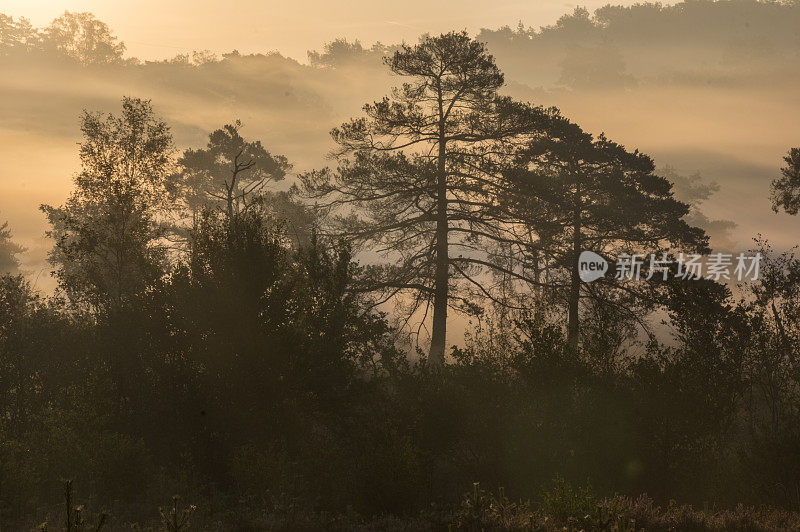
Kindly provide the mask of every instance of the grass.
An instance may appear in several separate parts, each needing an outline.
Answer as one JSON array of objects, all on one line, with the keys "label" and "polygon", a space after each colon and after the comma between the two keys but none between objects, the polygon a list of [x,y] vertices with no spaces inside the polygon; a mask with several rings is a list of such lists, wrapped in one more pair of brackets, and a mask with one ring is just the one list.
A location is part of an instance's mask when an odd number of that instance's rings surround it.
[{"label": "grass", "polygon": [[457,508],[438,508],[432,505],[430,509],[414,516],[362,516],[349,509],[339,513],[313,511],[296,508],[291,511],[269,512],[250,507],[239,508],[196,519],[201,513],[195,505],[182,506],[178,495],[173,496],[170,506],[157,508],[159,519],[145,515],[140,522],[119,519],[112,527],[109,514],[101,513],[89,524],[83,505],[74,505],[71,481],[65,481],[63,515],[56,520],[61,526],[50,528],[47,522],[40,524],[38,530],[93,531],[120,529],[177,532],[193,530],[304,530],[409,531],[416,530],[477,532],[494,530],[533,531],[603,531],[622,532],[691,530],[698,531],[776,531],[800,529],[800,514],[772,507],[739,506],[719,511],[700,510],[688,505],[679,505],[672,501],[664,508],[647,496],[631,497],[618,495],[608,498],[597,497],[590,486],[574,487],[562,478],[556,478],[549,487],[543,490],[539,502],[509,499],[502,487],[492,492],[482,489],[479,483],[474,483]]}]

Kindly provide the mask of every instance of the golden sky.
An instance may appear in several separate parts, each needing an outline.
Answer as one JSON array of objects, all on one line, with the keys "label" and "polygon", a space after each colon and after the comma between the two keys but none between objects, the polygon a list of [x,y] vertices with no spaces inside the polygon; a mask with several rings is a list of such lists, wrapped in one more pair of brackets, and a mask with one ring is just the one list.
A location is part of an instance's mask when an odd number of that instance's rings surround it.
[{"label": "golden sky", "polygon": [[[36,26],[43,26],[65,11],[88,11],[110,25],[127,46],[130,55],[146,59],[159,59],[190,51],[208,49],[219,54],[236,49],[244,53],[276,50],[305,63],[307,50],[321,48],[324,43],[339,37],[356,38],[367,44],[379,41],[389,45],[404,40],[415,41],[421,33],[466,29],[473,33],[483,27],[494,28],[506,25],[515,26],[518,21],[534,27],[551,24],[564,14],[573,10],[576,4],[557,0],[405,0],[400,9],[396,1],[360,0],[280,0],[225,0],[1,0],[0,12],[14,17],[25,16]],[[606,4],[608,0],[583,0],[579,3],[591,11]],[[633,1],[623,0],[615,4],[633,4]]]},{"label": "golden sky", "polygon": [[[227,81],[178,69],[130,69],[107,75],[93,69],[79,71],[65,63],[19,63],[11,76],[0,76],[0,223],[7,220],[16,240],[28,248],[22,262],[41,288],[53,287],[44,258],[52,243],[45,237],[46,223],[38,208],[41,203],[63,204],[78,166],[79,118],[81,110],[116,111],[123,95],[149,98],[174,131],[177,149],[202,146],[208,132],[236,118],[244,119],[246,137],[262,140],[271,151],[288,156],[298,172],[330,164],[324,157],[330,148],[329,129],[360,112],[361,104],[384,95],[397,80],[372,70],[338,72],[307,68],[275,58],[262,58],[226,71]],[[640,83],[624,90],[617,88],[582,90],[552,89],[562,50],[549,48],[541,58],[524,47],[492,50],[507,75],[509,96],[557,107],[591,133],[605,132],[614,140],[653,156],[658,167],[673,166],[683,175],[698,173],[722,186],[701,208],[710,219],[736,221],[735,246],[745,249],[759,232],[781,248],[797,243],[797,217],[771,212],[768,185],[778,175],[782,157],[800,138],[798,77],[793,69],[763,70],[774,77],[762,79],[758,69],[779,48],[761,50],[756,62],[730,62],[725,46],[743,55],[735,40],[722,35],[722,49],[683,44],[687,36],[668,28],[669,47],[641,46],[623,48],[627,62]],[[325,43],[340,37],[387,44],[417,40],[420,34],[465,29],[474,34],[483,27],[550,25],[576,5],[555,0],[405,0],[400,10],[395,2],[359,0],[342,1],[168,0],[0,0],[0,14],[28,18],[40,28],[65,11],[88,11],[107,23],[128,48],[128,55],[146,59],[160,59],[195,50],[258,52],[276,51],[304,62],[307,50],[320,50]],[[592,11],[609,0],[589,0],[580,3]],[[796,24],[791,19],[782,35],[794,40]],[[791,40],[785,54],[800,54],[800,41]],[[775,31],[771,21],[747,41]],[[682,74],[664,85],[660,75],[677,70]],[[728,81],[720,72],[743,76],[738,82]],[[633,4],[631,0],[616,0],[615,4]]]}]

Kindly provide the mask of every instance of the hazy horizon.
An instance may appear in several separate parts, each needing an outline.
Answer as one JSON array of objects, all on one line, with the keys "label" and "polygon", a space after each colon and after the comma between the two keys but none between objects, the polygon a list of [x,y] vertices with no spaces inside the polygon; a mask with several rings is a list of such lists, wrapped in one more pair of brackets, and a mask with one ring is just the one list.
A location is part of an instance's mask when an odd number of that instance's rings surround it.
[{"label": "hazy horizon", "polygon": [[[488,4],[477,0],[428,2],[415,0],[406,3],[402,12],[397,12],[396,2],[358,0],[342,3],[320,3],[309,0],[290,2],[240,0],[226,3],[227,12],[221,13],[218,3],[211,1],[174,0],[169,2],[145,0],[139,2],[90,0],[5,0],[0,12],[10,16],[28,18],[34,26],[44,26],[65,12],[90,12],[111,26],[127,48],[126,56],[147,60],[162,60],[180,53],[205,50],[220,54],[237,50],[244,54],[275,51],[306,64],[308,51],[321,49],[324,44],[339,38],[360,40],[363,44],[413,42],[422,34],[464,29],[473,34],[484,28],[495,29],[505,26],[516,27],[518,23],[535,28],[552,24],[579,5],[591,11],[607,4],[608,0],[591,0],[575,3],[552,0],[532,1],[502,0]],[[636,1],[622,0],[615,5],[634,5]],[[191,23],[187,22],[186,13],[191,12]],[[266,23],[271,25],[268,31],[263,28]]]},{"label": "hazy horizon", "polygon": [[568,530],[800,530],[800,63],[800,0],[562,1],[549,0],[437,1],[1,0],[0,5],[0,516],[1,530]]},{"label": "hazy horizon", "polygon": [[[138,6],[85,1],[63,2],[11,2],[0,9],[5,15],[29,17],[34,26],[43,27],[62,11],[92,11],[127,48],[126,57],[173,58],[192,49],[222,52],[239,49],[241,57],[201,65],[161,62],[136,66],[80,66],[44,55],[21,60],[6,58],[15,74],[0,81],[0,222],[7,220],[16,240],[28,248],[22,264],[43,287],[52,287],[44,257],[51,244],[44,235],[46,223],[38,208],[40,203],[60,204],[65,200],[78,166],[79,116],[83,109],[114,113],[123,95],[148,98],[172,127],[178,150],[204,145],[208,132],[241,117],[245,137],[260,139],[273,152],[287,155],[297,173],[330,164],[324,156],[331,147],[328,131],[342,121],[360,114],[361,105],[384,96],[397,82],[368,48],[375,40],[392,47],[404,39],[414,42],[423,31],[445,31],[466,27],[484,41],[506,75],[504,92],[516,98],[556,107],[595,135],[604,132],[612,139],[651,155],[659,168],[671,166],[683,177],[698,174],[707,182],[717,182],[721,187],[700,207],[715,247],[746,249],[755,235],[762,234],[782,249],[796,244],[797,219],[770,211],[769,182],[778,174],[784,153],[799,139],[797,77],[786,68],[800,53],[793,19],[759,4],[721,3],[731,13],[720,15],[703,2],[680,4],[682,10],[650,16],[651,28],[636,21],[621,26],[610,36],[592,35],[570,4],[550,2],[534,6],[505,1],[489,11],[472,2],[453,19],[443,20],[449,2],[427,10],[409,9],[391,25],[371,7],[353,4],[350,25],[341,25],[348,12],[325,7],[305,14],[302,3],[276,8],[268,34],[239,31],[238,19],[211,20],[207,2],[192,10],[191,25],[180,23],[185,1],[164,5],[154,23],[147,28],[150,0]],[[260,19],[265,8],[239,2],[249,24]],[[361,41],[365,48],[324,48],[337,37]],[[293,35],[281,16],[298,20],[308,15],[304,31]],[[299,64],[286,56],[305,59],[305,50],[318,50],[317,65]],[[410,13],[429,13],[425,28],[412,28]],[[171,35],[182,48],[146,48],[142,42],[165,43]],[[277,49],[281,55],[245,56],[249,52],[265,52]],[[526,29],[522,34],[515,30],[520,19]],[[736,222],[732,233],[725,221]],[[587,3],[589,9],[606,2]]]}]

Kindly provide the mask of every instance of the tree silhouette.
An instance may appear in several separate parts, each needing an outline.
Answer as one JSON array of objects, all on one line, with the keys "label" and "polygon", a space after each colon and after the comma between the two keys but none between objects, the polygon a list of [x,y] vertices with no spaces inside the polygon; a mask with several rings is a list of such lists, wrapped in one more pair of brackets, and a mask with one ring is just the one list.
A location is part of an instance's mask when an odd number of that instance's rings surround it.
[{"label": "tree silhouette", "polygon": [[35,48],[40,43],[40,36],[38,31],[33,27],[28,19],[21,17],[16,21],[11,17],[0,13],[0,56],[21,51],[27,52]]},{"label": "tree silhouette", "polygon": [[785,210],[788,214],[795,215],[800,211],[800,148],[792,148],[784,158],[786,166],[781,169],[781,176],[773,181],[771,187],[772,194],[771,196],[773,209],[776,213],[781,209]]},{"label": "tree silhouette", "polygon": [[272,155],[263,147],[260,141],[247,141],[240,134],[241,122],[237,120],[232,124],[228,124],[210,134],[208,143],[206,148],[186,150],[178,160],[181,170],[177,177],[177,186],[182,190],[181,194],[194,217],[204,208],[222,208],[229,217],[244,210],[257,198],[262,196],[268,183],[282,180],[291,167],[284,155]]},{"label": "tree silhouette", "polygon": [[8,228],[8,223],[5,222],[0,225],[0,274],[11,273],[17,273],[20,265],[17,255],[24,252],[26,249],[13,241],[11,232]]},{"label": "tree silhouette", "polygon": [[[706,251],[707,238],[702,230],[688,225],[682,218],[689,212],[689,205],[674,199],[669,181],[655,174],[653,160],[637,151],[631,152],[602,135],[596,139],[576,125],[561,117],[554,117],[547,135],[531,142],[507,174],[509,181],[514,184],[514,193],[505,197],[511,211],[541,237],[530,245],[531,249],[551,263],[552,267],[567,272],[560,285],[565,287],[568,313],[568,345],[573,352],[578,349],[580,301],[583,297],[625,309],[608,294],[607,290],[619,285],[608,276],[591,284],[581,283],[578,259],[584,249],[612,258],[622,253],[633,254],[665,253],[674,245],[682,246],[678,251],[697,252]],[[553,284],[558,287],[558,281],[553,278]]]},{"label": "tree silhouette", "polygon": [[84,139],[80,146],[81,170],[75,178],[75,189],[63,207],[41,206],[51,225],[48,235],[56,241],[48,259],[56,267],[55,274],[61,286],[72,298],[98,306],[121,303],[127,297],[138,292],[161,275],[165,250],[159,240],[165,233],[159,217],[170,205],[164,185],[172,167],[172,137],[166,124],[155,116],[149,101],[124,97],[120,116],[84,112],[81,127]]},{"label": "tree silhouette", "polygon": [[67,11],[57,18],[44,30],[42,41],[45,48],[53,48],[58,52],[74,59],[83,64],[104,64],[120,62],[125,50],[125,43],[118,42],[108,25],[98,20],[90,13],[74,13]]},{"label": "tree silhouette", "polygon": [[433,309],[429,362],[435,367],[444,363],[448,305],[459,299],[452,280],[470,278],[470,268],[493,266],[478,256],[481,252],[476,239],[495,236],[498,221],[491,210],[496,198],[497,177],[492,172],[498,158],[506,157],[507,145],[522,133],[538,132],[545,111],[497,96],[504,78],[483,45],[463,33],[449,33],[434,37],[425,36],[417,46],[405,46],[386,61],[391,71],[410,80],[392,91],[392,96],[364,106],[365,117],[354,119],[333,130],[333,138],[340,146],[338,171],[311,172],[302,177],[306,194],[331,209],[342,208],[345,212],[338,219],[338,234],[399,259],[396,264],[372,268],[372,287],[386,291],[384,300],[407,290],[414,294],[409,314],[424,308],[423,324],[431,305]]}]

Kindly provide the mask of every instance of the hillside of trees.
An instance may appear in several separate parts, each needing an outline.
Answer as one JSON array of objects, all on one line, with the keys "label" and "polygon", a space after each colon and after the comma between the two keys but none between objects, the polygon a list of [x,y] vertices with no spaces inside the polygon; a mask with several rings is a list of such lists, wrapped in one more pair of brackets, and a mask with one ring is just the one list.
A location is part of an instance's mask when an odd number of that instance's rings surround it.
[{"label": "hillside of trees", "polygon": [[[485,30],[479,35],[507,77],[501,92],[524,101],[558,107],[596,136],[604,132],[625,145],[651,154],[659,168],[670,166],[681,176],[701,175],[706,183],[718,182],[722,188],[704,203],[703,211],[712,223],[730,221],[735,211],[739,230],[731,232],[725,223],[704,224],[716,249],[746,249],[753,233],[771,233],[781,247],[791,247],[792,221],[769,215],[768,184],[777,170],[777,156],[793,146],[789,139],[798,136],[795,64],[800,50],[796,29],[800,17],[797,3],[748,1],[683,2],[670,6],[607,7],[593,14],[578,9],[549,27]],[[123,94],[149,99],[170,123],[176,144],[182,148],[200,145],[208,132],[239,117],[249,134],[291,158],[296,171],[306,171],[326,164],[325,156],[333,147],[326,132],[359,111],[362,104],[386,94],[396,81],[381,60],[395,51],[400,43],[368,44],[340,39],[309,55],[302,63],[274,52],[244,56],[233,50],[220,56],[201,51],[179,55],[168,61],[142,61],[128,56],[112,29],[89,15],[72,13],[40,29],[20,20],[0,16],[0,68],[15,75],[0,78],[0,142],[14,142],[14,150],[0,161],[0,173],[26,177],[0,182],[0,195],[11,195],[19,200],[0,207],[27,252],[22,260],[48,290],[46,256],[49,243],[41,238],[46,226],[36,208],[42,201],[60,203],[68,195],[68,175],[77,168],[74,146],[79,140],[76,118],[84,108],[112,111]],[[755,200],[742,205],[735,199],[745,195]],[[33,158],[43,164],[26,165]]]},{"label": "hillside of trees", "polygon": [[[0,529],[320,530],[790,530],[800,525],[800,256],[755,234],[746,254],[762,258],[753,277],[681,275],[684,254],[712,256],[738,224],[707,213],[707,204],[726,187],[657,162],[625,140],[588,127],[567,109],[589,90],[630,98],[657,78],[633,60],[612,79],[569,77],[570,67],[594,60],[568,59],[551,89],[533,88],[502,43],[522,40],[535,51],[597,45],[635,49],[642,38],[665,50],[680,35],[706,34],[682,45],[723,54],[741,44],[722,37],[732,24],[709,25],[706,10],[746,17],[755,35],[767,33],[784,52],[770,56],[781,69],[789,63],[798,3],[689,2],[670,7],[603,8],[592,16],[578,9],[551,28],[429,34],[412,44],[370,47],[338,40],[303,65],[279,56],[180,57],[171,62],[143,63],[129,58],[106,26],[87,15],[65,15],[43,31],[0,16],[0,62],[21,76],[1,82],[7,131],[46,127],[49,134],[79,138],[69,194],[40,198],[37,214],[45,220],[48,268],[56,286],[52,293],[37,290],[12,223],[0,226]],[[796,225],[800,196],[800,148],[779,148],[761,199],[738,197]],[[587,250],[606,260],[653,255],[668,265],[639,278],[610,271],[589,283],[581,277],[580,255]],[[59,99],[30,99],[24,78],[64,77]],[[791,72],[780,89],[743,75],[753,62],[720,63],[753,90],[796,90]],[[666,71],[662,83],[706,85]],[[560,55],[553,50],[536,69],[543,76]],[[164,101],[129,94],[156,86]],[[466,338],[453,338],[454,319],[468,324]],[[212,99],[239,121],[198,104]],[[672,24],[669,37],[654,30],[655,20]],[[704,70],[700,54],[683,71]]]}]

